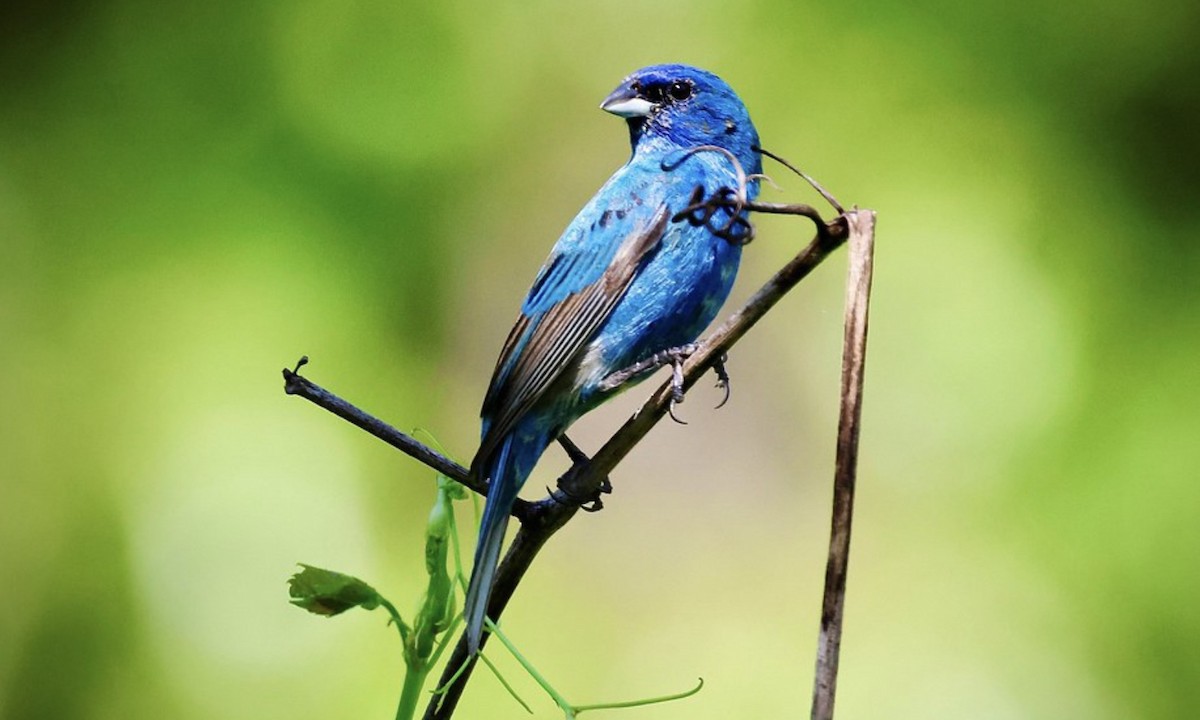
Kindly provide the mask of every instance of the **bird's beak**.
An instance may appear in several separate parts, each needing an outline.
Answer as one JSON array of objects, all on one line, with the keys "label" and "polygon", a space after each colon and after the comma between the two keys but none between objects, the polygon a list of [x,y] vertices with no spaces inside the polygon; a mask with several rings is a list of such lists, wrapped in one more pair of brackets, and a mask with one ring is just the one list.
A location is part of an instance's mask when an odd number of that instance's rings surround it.
[{"label": "bird's beak", "polygon": [[605,111],[624,118],[647,117],[655,107],[653,103],[643,98],[637,96],[636,91],[626,85],[617,89],[601,103],[600,108]]}]

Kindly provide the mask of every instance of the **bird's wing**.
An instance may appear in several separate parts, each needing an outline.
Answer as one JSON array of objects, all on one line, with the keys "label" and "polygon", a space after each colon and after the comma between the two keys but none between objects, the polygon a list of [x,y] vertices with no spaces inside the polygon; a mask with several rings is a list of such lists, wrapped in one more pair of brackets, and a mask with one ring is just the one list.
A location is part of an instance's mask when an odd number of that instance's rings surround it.
[{"label": "bird's wing", "polygon": [[[491,422],[475,459],[476,463],[489,456],[497,444],[561,374],[575,355],[589,342],[627,290],[648,257],[652,255],[666,231],[671,213],[663,204],[652,215],[644,212],[650,208],[633,206],[628,211],[605,210],[605,214],[588,219],[586,212],[568,229],[538,275],[524,303],[521,314],[505,342],[481,412]],[[638,220],[649,216],[649,222]]]}]

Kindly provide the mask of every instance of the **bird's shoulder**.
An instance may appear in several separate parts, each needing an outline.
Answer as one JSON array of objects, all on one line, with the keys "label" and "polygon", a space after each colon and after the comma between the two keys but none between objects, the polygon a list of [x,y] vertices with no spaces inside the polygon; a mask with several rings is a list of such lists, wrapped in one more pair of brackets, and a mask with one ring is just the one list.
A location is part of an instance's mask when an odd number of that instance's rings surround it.
[{"label": "bird's shoulder", "polygon": [[563,232],[537,274],[522,306],[522,313],[527,316],[536,317],[567,297],[596,282],[602,277],[624,242],[631,237],[647,232],[655,222],[667,201],[667,188],[643,167],[630,163],[618,170],[579,212]]},{"label": "bird's shoulder", "polygon": [[722,186],[735,186],[739,178],[727,157],[715,152],[689,152],[676,146],[667,145],[639,152],[625,165],[618,169],[579,212],[563,232],[540,269],[522,306],[523,315],[536,317],[568,296],[597,281],[604,273],[624,241],[630,237],[646,232],[664,209],[671,215],[687,206],[696,187],[702,187],[706,197]]}]

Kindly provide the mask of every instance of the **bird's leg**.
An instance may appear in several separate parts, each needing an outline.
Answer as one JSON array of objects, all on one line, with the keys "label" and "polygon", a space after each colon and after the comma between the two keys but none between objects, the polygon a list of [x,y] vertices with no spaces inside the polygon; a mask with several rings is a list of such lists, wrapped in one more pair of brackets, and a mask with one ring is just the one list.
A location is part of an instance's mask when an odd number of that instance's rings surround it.
[{"label": "bird's leg", "polygon": [[692,343],[685,345],[667,349],[656,353],[647,358],[624,369],[613,372],[601,380],[599,387],[601,391],[608,392],[651,373],[659,368],[667,365],[680,366],[680,381],[678,391],[679,399],[682,403],[682,380],[681,363],[697,349],[697,345]]},{"label": "bird's leg", "polygon": [[[561,503],[576,505],[586,512],[595,512],[603,509],[603,503],[599,495],[612,493],[612,485],[606,475],[601,481],[601,485],[593,496],[583,499],[575,497],[562,488],[561,479],[558,492],[547,490],[552,498]],[[564,433],[558,436],[557,440],[573,463],[573,469],[582,467],[590,462],[590,458],[571,440]]]},{"label": "bird's leg", "polygon": [[574,464],[587,462],[591,459],[564,433],[557,437],[557,441]]},{"label": "bird's leg", "polygon": [[[694,343],[661,351],[631,366],[608,375],[600,382],[600,390],[610,391],[666,365],[670,365],[672,369],[671,390],[673,396],[667,412],[676,423],[687,424],[676,416],[674,412],[675,405],[683,402],[684,396],[683,362],[698,349],[698,345]],[[718,378],[718,387],[726,391],[725,397],[718,407],[724,405],[729,396],[729,377],[723,365],[725,359],[724,356],[713,365]]]}]

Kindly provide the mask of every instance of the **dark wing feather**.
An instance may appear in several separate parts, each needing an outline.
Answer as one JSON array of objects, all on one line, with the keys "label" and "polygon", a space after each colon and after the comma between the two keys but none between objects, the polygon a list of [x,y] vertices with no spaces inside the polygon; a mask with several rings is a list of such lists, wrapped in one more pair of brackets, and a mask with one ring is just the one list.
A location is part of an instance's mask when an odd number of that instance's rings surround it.
[{"label": "dark wing feather", "polygon": [[562,299],[536,318],[521,314],[505,343],[483,406],[483,414],[491,419],[488,431],[472,464],[472,472],[479,472],[478,463],[489,455],[521,418],[542,396],[592,338],[623,296],[646,260],[657,247],[663,236],[670,216],[669,210],[664,206],[659,209],[649,226],[627,237],[617,250],[611,262],[597,280]]}]

